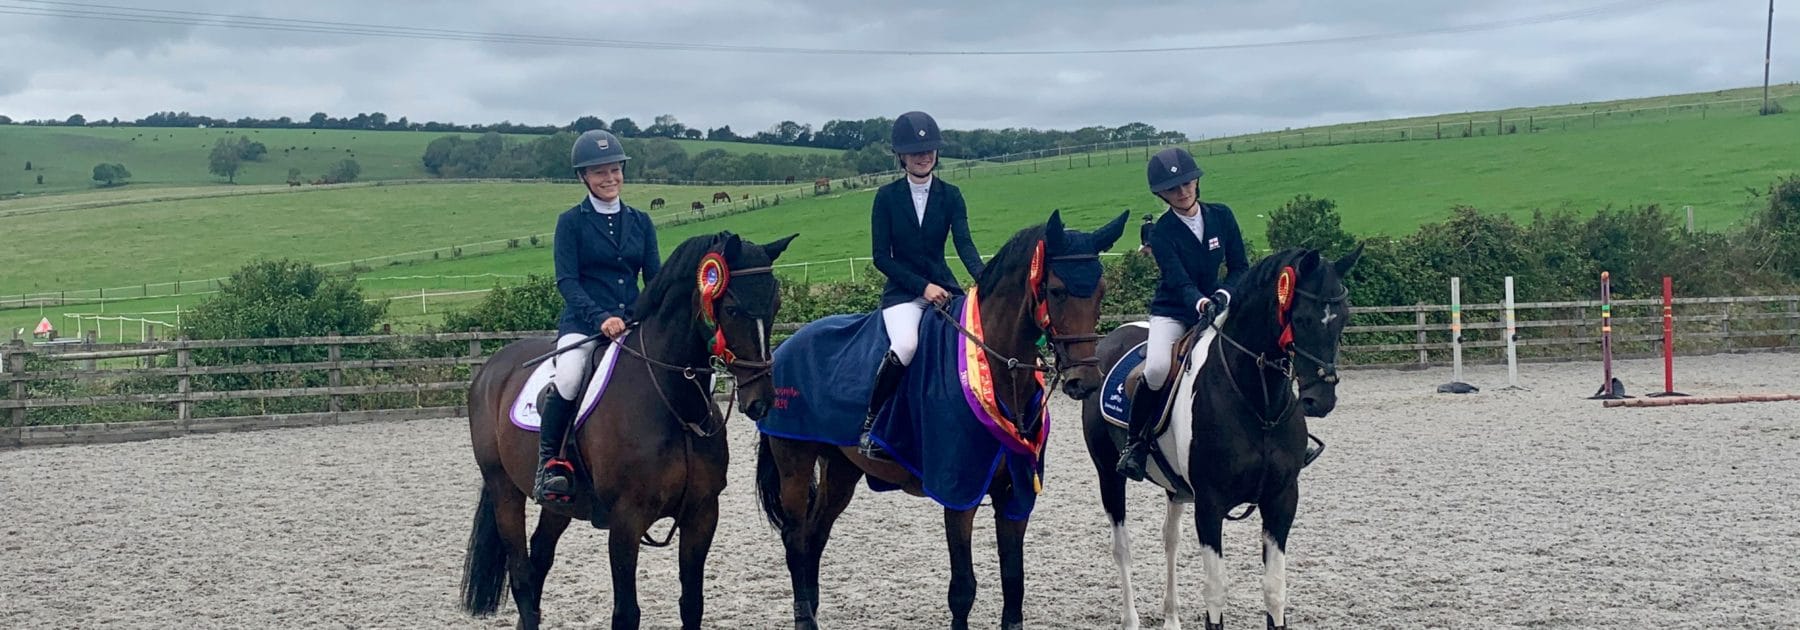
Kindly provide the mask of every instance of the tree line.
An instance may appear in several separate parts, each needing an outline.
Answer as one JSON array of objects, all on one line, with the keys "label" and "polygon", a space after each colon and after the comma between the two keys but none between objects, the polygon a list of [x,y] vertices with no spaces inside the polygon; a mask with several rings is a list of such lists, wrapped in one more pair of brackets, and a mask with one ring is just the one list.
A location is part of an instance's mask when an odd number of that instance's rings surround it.
[{"label": "tree line", "polygon": [[[17,121],[0,114],[0,125],[60,126],[211,127],[266,129],[315,129],[411,131],[450,133],[493,133],[525,135],[549,135],[567,131],[607,130],[622,138],[660,138],[723,141],[855,151],[877,146],[884,154],[893,118],[879,117],[855,120],[830,120],[819,126],[786,120],[759,131],[737,132],[728,125],[706,129],[690,127],[671,114],[656,115],[646,126],[626,116],[609,121],[594,115],[582,116],[565,125],[533,125],[504,121],[494,124],[459,124],[452,122],[420,122],[376,112],[338,118],[319,111],[303,119],[242,117],[234,120],[166,110],[127,122],[117,118],[91,121],[79,113],[60,120],[50,119]],[[944,129],[945,156],[972,159],[988,158],[1002,155],[1113,142],[1161,140],[1186,141],[1180,132],[1162,131],[1147,123],[1134,122],[1115,127],[1091,126],[1073,130],[1046,130],[1023,128],[958,130]]]},{"label": "tree line", "polygon": [[[868,149],[831,154],[775,155],[760,153],[739,154],[712,148],[693,155],[668,138],[628,138],[620,140],[631,160],[625,163],[625,172],[629,178],[691,182],[806,180],[821,177],[841,178],[859,174],[881,172],[895,168],[894,158],[883,150]],[[442,136],[429,143],[420,159],[426,171],[444,178],[529,178],[570,179],[569,152],[578,132],[568,130],[527,140],[490,131],[474,138],[455,135]]]}]

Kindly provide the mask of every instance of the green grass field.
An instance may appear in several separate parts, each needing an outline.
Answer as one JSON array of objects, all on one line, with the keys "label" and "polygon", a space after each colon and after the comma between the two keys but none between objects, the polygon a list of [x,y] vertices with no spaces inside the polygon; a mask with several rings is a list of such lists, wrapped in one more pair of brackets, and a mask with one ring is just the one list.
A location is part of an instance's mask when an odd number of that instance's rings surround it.
[{"label": "green grass field", "polygon": [[[18,193],[29,195],[93,190],[98,184],[91,179],[93,165],[103,162],[123,163],[133,175],[126,188],[209,185],[224,186],[226,180],[208,173],[208,157],[216,139],[244,135],[269,147],[264,161],[246,163],[237,178],[239,184],[284,184],[289,168],[300,168],[307,181],[321,176],[332,163],[353,156],[362,168],[361,180],[386,180],[430,177],[419,162],[427,143],[444,135],[477,135],[415,131],[352,131],[348,130],[94,127],[77,128],[0,125],[0,198]],[[801,154],[807,153],[836,154],[833,150],[728,142],[677,140],[690,155],[716,148],[736,153]],[[44,185],[35,184],[37,175],[44,175]],[[32,162],[33,170],[24,171],[26,161]]]},{"label": "green grass field", "polygon": [[[1693,205],[1699,228],[1726,229],[1758,203],[1747,191],[1764,189],[1777,177],[1800,171],[1792,140],[1800,136],[1800,113],[1763,117],[1717,108],[1707,115],[1677,115],[1586,128],[1426,141],[1369,143],[1225,153],[1223,140],[1191,144],[1207,172],[1201,197],[1231,205],[1253,245],[1264,245],[1264,215],[1298,193],[1335,199],[1348,229],[1359,234],[1404,234],[1462,204],[1525,219],[1536,209],[1590,212],[1606,205],[1661,204],[1675,209]],[[547,274],[550,267],[548,246],[470,248],[462,258],[449,254],[448,246],[550,232],[554,216],[581,195],[573,185],[486,183],[386,186],[139,203],[116,207],[43,211],[44,200],[0,201],[0,295],[184,280],[223,275],[257,256],[294,257],[325,263],[376,258],[364,277],[425,276],[364,284],[376,294],[480,288],[511,278],[445,279],[438,276]],[[954,171],[946,176],[962,187],[970,207],[974,236],[985,254],[1024,225],[1041,221],[1057,207],[1076,228],[1091,229],[1129,207],[1133,219],[1116,252],[1135,248],[1137,217],[1161,206],[1144,190],[1141,149]],[[801,233],[781,263],[867,257],[869,188],[819,197],[786,195],[781,206],[661,230],[664,251],[689,235],[729,229],[759,242]],[[668,198],[667,218],[686,215],[688,198],[710,203],[711,189],[630,185],[626,200],[643,208],[653,196]],[[108,312],[167,310],[154,299],[108,304]],[[815,279],[844,278],[853,266],[839,262],[807,271]],[[37,308],[0,313],[0,324],[36,323]],[[439,248],[440,256],[414,255],[398,266],[380,257]],[[125,192],[113,190],[60,197],[65,205]],[[792,193],[793,186],[732,190],[732,194]],[[96,312],[95,305],[69,305],[58,312]],[[1663,97],[1672,106],[1693,102],[1685,97]],[[21,207],[36,213],[6,216]]]}]

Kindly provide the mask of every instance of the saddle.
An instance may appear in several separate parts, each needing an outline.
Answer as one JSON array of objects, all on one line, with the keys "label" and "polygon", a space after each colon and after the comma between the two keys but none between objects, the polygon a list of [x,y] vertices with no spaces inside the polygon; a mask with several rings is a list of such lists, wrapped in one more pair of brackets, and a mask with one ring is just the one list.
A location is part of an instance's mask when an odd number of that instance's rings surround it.
[{"label": "saddle", "polygon": [[[1171,348],[1171,367],[1160,390],[1172,394],[1165,397],[1164,406],[1155,419],[1152,431],[1152,437],[1160,437],[1167,428],[1171,410],[1176,398],[1170,388],[1175,386],[1184,366],[1184,361],[1188,357],[1204,331],[1203,327],[1195,326],[1186,331]],[[1145,362],[1133,367],[1125,379],[1125,391],[1128,398],[1134,403],[1138,385],[1144,380]]]}]

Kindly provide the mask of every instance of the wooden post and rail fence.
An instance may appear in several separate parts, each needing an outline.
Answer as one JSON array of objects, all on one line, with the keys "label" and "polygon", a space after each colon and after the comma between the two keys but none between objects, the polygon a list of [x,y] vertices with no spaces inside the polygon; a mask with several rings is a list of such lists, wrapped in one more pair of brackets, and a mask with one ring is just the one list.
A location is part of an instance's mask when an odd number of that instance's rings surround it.
[{"label": "wooden post and rail fence", "polygon": [[[271,428],[462,416],[469,377],[503,342],[554,333],[548,330],[221,340],[176,340],[115,344],[34,344],[15,338],[0,348],[0,448],[110,442]],[[1677,354],[1776,351],[1800,346],[1800,295],[1675,299]],[[1344,366],[1418,368],[1447,363],[1451,353],[1449,305],[1354,306],[1339,357]],[[1600,344],[1598,300],[1515,304],[1520,361],[1597,359]],[[1659,355],[1663,339],[1661,299],[1613,300],[1613,351],[1620,357]],[[1502,304],[1462,304],[1463,360],[1473,363],[1504,362],[1506,341]],[[1104,317],[1103,329],[1144,316],[1112,315]],[[778,337],[797,329],[799,323],[777,324]]]}]

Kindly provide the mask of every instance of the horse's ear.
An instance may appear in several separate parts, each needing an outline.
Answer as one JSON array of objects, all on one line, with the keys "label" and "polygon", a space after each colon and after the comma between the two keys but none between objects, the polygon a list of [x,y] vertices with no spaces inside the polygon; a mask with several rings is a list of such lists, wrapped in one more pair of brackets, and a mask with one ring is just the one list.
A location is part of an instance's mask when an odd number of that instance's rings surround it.
[{"label": "horse's ear", "polygon": [[1356,248],[1351,252],[1333,263],[1333,265],[1340,277],[1348,277],[1349,272],[1359,260],[1364,250],[1365,243],[1359,242]]},{"label": "horse's ear", "polygon": [[1321,253],[1317,250],[1307,248],[1297,261],[1300,274],[1307,274],[1316,269],[1323,264]]},{"label": "horse's ear", "polygon": [[732,262],[737,260],[741,252],[742,246],[742,241],[740,237],[734,233],[726,232],[723,240],[720,244],[720,252],[727,262]]},{"label": "horse's ear", "polygon": [[763,246],[763,250],[771,262],[775,261],[780,255],[789,245],[792,240],[798,236],[797,233]]},{"label": "horse's ear", "polygon": [[1095,253],[1107,251],[1124,233],[1124,226],[1131,212],[1127,210],[1113,220],[1102,227],[1094,233]]},{"label": "horse's ear", "polygon": [[1064,226],[1060,216],[1060,209],[1054,211],[1046,223],[1045,232],[1046,250],[1052,252],[1060,252],[1065,242]]}]

